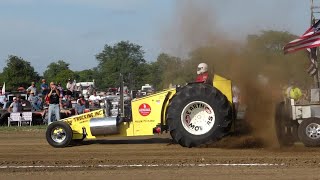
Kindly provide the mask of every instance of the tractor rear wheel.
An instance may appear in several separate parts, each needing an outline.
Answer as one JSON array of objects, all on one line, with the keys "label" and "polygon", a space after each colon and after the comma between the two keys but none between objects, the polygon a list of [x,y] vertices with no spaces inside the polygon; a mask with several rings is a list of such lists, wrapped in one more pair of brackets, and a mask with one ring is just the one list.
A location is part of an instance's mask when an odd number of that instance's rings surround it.
[{"label": "tractor rear wheel", "polygon": [[320,119],[318,118],[310,118],[302,121],[298,129],[298,134],[299,138],[303,144],[307,147],[315,147],[320,146]]},{"label": "tractor rear wheel", "polygon": [[206,84],[194,83],[196,84],[190,84],[180,89],[171,100],[168,107],[166,119],[169,127],[170,133],[174,141],[185,147],[194,147],[216,141],[229,134],[232,122],[232,107],[226,96],[214,87]]},{"label": "tractor rear wheel", "polygon": [[52,123],[47,127],[46,134],[46,138],[48,143],[52,146],[58,148],[66,147],[67,146],[71,143],[73,134],[71,127],[65,122],[61,121],[57,121]]},{"label": "tractor rear wheel", "polygon": [[286,111],[284,102],[280,102],[276,107],[275,118],[275,126],[277,138],[279,143],[280,147],[287,147],[292,146],[297,139],[298,124],[297,124],[292,120],[290,119],[289,115]]}]

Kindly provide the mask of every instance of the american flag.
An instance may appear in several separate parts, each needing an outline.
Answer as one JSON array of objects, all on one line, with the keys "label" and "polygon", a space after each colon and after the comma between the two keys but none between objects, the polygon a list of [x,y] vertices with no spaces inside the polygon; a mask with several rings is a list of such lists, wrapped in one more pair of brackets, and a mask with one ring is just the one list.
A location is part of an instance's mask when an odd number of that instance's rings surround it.
[{"label": "american flag", "polygon": [[284,48],[284,52],[285,54],[294,52],[300,50],[310,48],[314,48],[320,46],[320,20],[319,20],[311,27],[300,37],[288,43]]},{"label": "american flag", "polygon": [[307,48],[308,56],[309,56],[310,64],[309,69],[308,67],[307,71],[310,76],[315,76],[318,70],[317,61],[317,49],[315,48]]}]

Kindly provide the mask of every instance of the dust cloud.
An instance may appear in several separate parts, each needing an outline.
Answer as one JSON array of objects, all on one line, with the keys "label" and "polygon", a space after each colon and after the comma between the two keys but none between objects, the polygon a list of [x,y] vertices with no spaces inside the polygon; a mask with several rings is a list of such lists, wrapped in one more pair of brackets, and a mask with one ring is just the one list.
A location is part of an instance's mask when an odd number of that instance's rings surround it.
[{"label": "dust cloud", "polygon": [[226,138],[221,141],[217,145],[221,147],[277,147],[278,145],[275,134],[274,122],[274,111],[276,103],[281,102],[282,91],[281,84],[288,82],[285,75],[285,69],[282,67],[274,67],[268,63],[271,57],[264,57],[257,53],[248,51],[243,49],[244,43],[231,39],[219,29],[216,24],[216,17],[213,8],[213,1],[202,0],[200,4],[198,1],[184,0],[186,1],[176,1],[176,6],[174,15],[172,22],[163,35],[166,37],[161,45],[172,50],[174,55],[183,56],[190,55],[185,58],[194,69],[196,64],[202,62],[208,63],[210,67],[210,71],[220,74],[232,80],[239,88],[241,92],[241,103],[247,107],[246,112],[245,123],[249,125],[250,130],[238,137],[232,137]]},{"label": "dust cloud", "polygon": [[161,35],[163,40],[161,41],[161,45],[166,49],[170,49],[172,54],[178,56],[184,56],[188,53],[197,48],[205,45],[212,44],[213,40],[218,38],[218,31],[215,20],[215,16],[212,1],[205,0],[200,3],[198,1],[188,0],[180,1],[176,0],[173,15],[171,19],[172,20],[169,25],[164,28]]}]

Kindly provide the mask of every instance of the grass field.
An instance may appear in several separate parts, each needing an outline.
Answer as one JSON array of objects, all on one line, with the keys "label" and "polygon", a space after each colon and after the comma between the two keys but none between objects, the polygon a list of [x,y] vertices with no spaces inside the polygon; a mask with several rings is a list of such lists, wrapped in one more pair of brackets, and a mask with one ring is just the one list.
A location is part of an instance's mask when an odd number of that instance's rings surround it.
[{"label": "grass field", "polygon": [[38,131],[44,132],[47,127],[47,125],[38,125],[36,126],[9,126],[11,127],[5,126],[0,126],[0,132],[15,132],[24,131],[28,132],[33,131],[37,132]]}]

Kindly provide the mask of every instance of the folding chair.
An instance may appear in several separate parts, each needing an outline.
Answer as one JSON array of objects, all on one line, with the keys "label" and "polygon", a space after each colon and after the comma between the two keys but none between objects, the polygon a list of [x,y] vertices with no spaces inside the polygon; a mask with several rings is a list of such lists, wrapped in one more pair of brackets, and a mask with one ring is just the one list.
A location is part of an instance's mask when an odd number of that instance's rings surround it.
[{"label": "folding chair", "polygon": [[30,127],[32,124],[32,112],[22,112],[22,116],[20,126],[22,122],[29,122]]},{"label": "folding chair", "polygon": [[10,113],[10,117],[8,117],[8,128],[11,124],[11,122],[18,122],[18,126],[21,126],[21,118],[22,120],[21,113],[19,112],[12,112],[14,113]]}]

